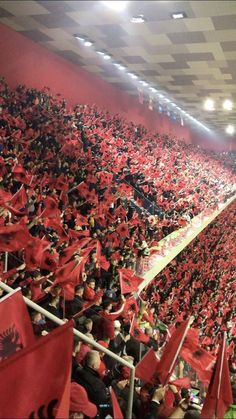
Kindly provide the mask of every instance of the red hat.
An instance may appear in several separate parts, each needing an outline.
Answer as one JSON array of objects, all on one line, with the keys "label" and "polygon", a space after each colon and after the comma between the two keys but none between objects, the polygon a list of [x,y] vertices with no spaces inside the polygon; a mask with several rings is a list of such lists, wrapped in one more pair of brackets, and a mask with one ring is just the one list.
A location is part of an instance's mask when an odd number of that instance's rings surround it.
[{"label": "red hat", "polygon": [[71,383],[70,402],[70,409],[68,409],[72,412],[80,412],[89,417],[90,418],[94,418],[97,414],[97,409],[96,405],[90,402],[88,398],[86,390],[80,385],[74,382]]}]

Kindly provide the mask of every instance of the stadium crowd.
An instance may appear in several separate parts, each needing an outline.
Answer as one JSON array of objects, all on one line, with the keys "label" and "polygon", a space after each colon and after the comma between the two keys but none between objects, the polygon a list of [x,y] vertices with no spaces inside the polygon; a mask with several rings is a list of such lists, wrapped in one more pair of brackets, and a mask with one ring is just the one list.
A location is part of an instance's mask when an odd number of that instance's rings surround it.
[{"label": "stadium crowd", "polygon": [[[1,279],[14,288],[21,287],[24,295],[60,318],[73,319],[79,330],[105,347],[135,364],[152,347],[159,355],[172,327],[194,313],[195,325],[200,331],[200,343],[214,357],[219,331],[227,330],[230,347],[231,373],[235,374],[235,277],[236,265],[231,253],[234,242],[233,231],[235,208],[234,203],[157,276],[154,282],[142,293],[142,299],[137,297],[132,287],[121,294],[121,272],[127,274],[132,283],[131,271],[140,271],[141,262],[149,253],[149,249],[170,233],[185,225],[206,207],[214,209],[217,205],[232,196],[236,177],[233,169],[234,153],[221,156],[164,136],[150,133],[141,126],[136,126],[93,106],[79,105],[72,110],[67,109],[65,101],[60,95],[52,96],[48,88],[41,91],[20,86],[12,91],[2,79],[0,88],[0,247],[2,251],[0,271]],[[88,417],[104,417],[110,413],[108,386],[113,387],[123,412],[127,411],[129,384],[129,371],[89,345],[75,338],[72,362],[71,417],[79,419],[78,411]],[[167,387],[143,386],[137,381],[134,395],[133,412],[134,418],[199,417],[199,407],[192,402],[188,389],[170,383]],[[55,328],[55,324],[36,311],[30,311],[35,336],[45,335]],[[200,387],[200,396],[204,396],[205,389],[196,375],[192,374],[191,387]],[[180,362],[175,374],[181,378],[188,367]],[[146,202],[152,202],[152,212]]]}]

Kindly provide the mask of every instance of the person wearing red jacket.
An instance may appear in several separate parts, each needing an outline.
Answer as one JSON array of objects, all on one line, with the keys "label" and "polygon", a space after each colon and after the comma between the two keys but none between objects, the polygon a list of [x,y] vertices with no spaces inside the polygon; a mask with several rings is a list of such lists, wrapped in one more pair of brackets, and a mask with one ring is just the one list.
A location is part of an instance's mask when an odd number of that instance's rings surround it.
[{"label": "person wearing red jacket", "polygon": [[100,327],[101,339],[110,338],[108,339],[113,340],[115,337],[115,331],[114,322],[122,313],[124,309],[125,305],[125,299],[122,295],[122,299],[123,303],[121,307],[115,312],[110,312],[112,309],[112,302],[113,301],[109,300],[104,301],[103,306],[103,310],[98,314],[101,316]]}]

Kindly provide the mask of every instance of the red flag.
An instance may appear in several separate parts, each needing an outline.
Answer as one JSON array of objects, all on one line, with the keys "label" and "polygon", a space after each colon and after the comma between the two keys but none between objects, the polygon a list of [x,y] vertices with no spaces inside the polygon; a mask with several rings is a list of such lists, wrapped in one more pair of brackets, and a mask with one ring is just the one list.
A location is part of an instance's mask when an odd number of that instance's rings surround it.
[{"label": "red flag", "polygon": [[126,299],[125,303],[124,312],[133,311],[131,312],[137,314],[139,310],[137,302],[135,298],[135,297],[132,296],[127,299]]},{"label": "red flag", "polygon": [[76,231],[76,230],[69,229],[69,237],[72,238],[76,238],[76,239],[84,237],[90,237],[90,230],[80,230]]},{"label": "red flag", "polygon": [[32,270],[38,268],[41,264],[42,258],[43,260],[43,255],[47,247],[50,247],[51,244],[46,240],[42,240],[37,237],[35,237],[28,243],[26,248],[25,249],[25,261],[27,269]]},{"label": "red flag", "polygon": [[124,417],[119,404],[117,400],[117,398],[115,393],[112,387],[110,387],[111,400],[112,404],[113,412],[113,419],[123,419]]},{"label": "red flag", "polygon": [[176,386],[176,387],[189,389],[191,386],[190,380],[189,377],[181,377],[183,378],[178,378],[173,381],[170,382],[170,384],[172,384]]},{"label": "red flag", "polygon": [[11,206],[15,208],[13,209],[20,209],[24,208],[28,201],[27,197],[26,192],[23,186],[14,194],[15,195],[11,198],[10,202]]},{"label": "red flag", "polygon": [[198,341],[189,332],[193,332],[191,331],[195,329],[190,329],[188,333],[181,349],[180,354],[183,359],[196,371],[201,381],[205,383],[209,383],[212,373],[212,367],[215,360],[214,356],[209,352],[199,346]]},{"label": "red flag", "polygon": [[[68,236],[60,221],[58,219],[52,218],[48,218],[44,220],[43,223],[46,228],[50,227],[51,228],[57,232],[61,239],[61,240],[66,241],[68,240]],[[44,214],[43,215],[44,217]]]},{"label": "red flag", "polygon": [[136,319],[135,320],[135,316],[133,316],[133,319],[131,323],[130,330],[129,332],[132,337],[137,340],[145,344],[149,342],[150,338],[150,337],[145,334],[140,327]]},{"label": "red flag", "polygon": [[166,384],[169,380],[175,367],[177,360],[179,354],[183,344],[185,338],[187,334],[190,322],[189,320],[186,320],[175,330],[167,343],[164,348],[162,356],[157,368],[158,375],[160,380],[162,384]]},{"label": "red flag", "polygon": [[44,202],[45,204],[45,208],[42,212],[41,216],[49,218],[59,218],[61,214],[60,210],[58,208],[57,202],[52,198],[48,196],[45,200]]},{"label": "red flag", "polygon": [[34,341],[34,336],[32,326],[25,302],[22,295],[20,290],[17,290],[12,293],[4,297],[0,300],[0,359],[1,361],[7,358],[12,355],[17,351],[33,343]]},{"label": "red flag", "polygon": [[108,186],[112,183],[113,179],[113,175],[112,173],[104,172],[100,171],[102,172],[98,172],[97,175],[99,176],[100,182],[102,186]]},{"label": "red flag", "polygon": [[135,376],[145,382],[153,384],[155,383],[156,369],[159,361],[157,357],[153,348],[150,348],[149,350],[139,362],[136,366],[135,371]]},{"label": "red flag", "polygon": [[89,238],[83,238],[80,240],[76,240],[76,242],[70,246],[62,250],[61,254],[60,255],[59,265],[61,266],[68,262],[71,259],[75,252],[79,252],[83,247],[89,243],[91,239]]},{"label": "red flag", "polygon": [[21,224],[16,224],[12,225],[8,225],[3,227],[0,227],[0,251],[6,251],[10,252],[18,250],[20,250],[26,247],[28,243],[32,238],[26,226]]},{"label": "red flag", "polygon": [[66,300],[70,300],[74,298],[74,290],[76,285],[82,281],[81,277],[84,269],[85,264],[87,260],[87,257],[84,257],[81,261],[77,261],[73,260],[69,262],[63,266],[56,270],[55,277],[54,285],[58,284],[63,288],[64,294]]},{"label": "red flag", "polygon": [[86,225],[87,226],[89,225],[88,220],[86,216],[82,216],[81,214],[77,214],[76,221],[76,226],[82,226]]},{"label": "red flag", "polygon": [[41,338],[34,343],[0,364],[0,379],[1,417],[18,419],[27,418],[47,417],[54,418],[69,418],[69,412],[70,390],[71,366],[71,359],[73,335],[72,322],[68,323],[56,329],[45,337]]},{"label": "red flag", "polygon": [[75,275],[76,277],[75,272],[80,263],[78,261],[74,260],[73,260],[60,267],[56,270],[55,275],[54,285],[58,284],[69,283],[73,282],[76,286]]},{"label": "red flag", "polygon": [[58,256],[57,252],[55,252],[51,253],[47,248],[42,255],[39,266],[42,269],[47,270],[51,272],[54,272],[56,269],[58,265]]},{"label": "red flag", "polygon": [[136,291],[143,280],[142,278],[138,277],[132,269],[122,268],[123,269],[118,269],[119,274],[119,278],[120,282],[121,293],[124,294],[130,293]]},{"label": "red flag", "polygon": [[1,206],[5,204],[5,202],[10,201],[8,200],[12,199],[12,194],[9,192],[2,189],[0,189],[0,204]]},{"label": "red flag", "polygon": [[225,413],[229,405],[233,403],[232,391],[231,387],[230,376],[227,357],[226,335],[225,333],[223,339],[218,351],[216,363],[213,372],[211,380],[201,414],[201,418],[224,418]]},{"label": "red flag", "polygon": [[77,189],[78,190],[80,195],[83,197],[85,197],[85,195],[89,192],[89,188],[87,184],[84,181],[82,182],[73,189]]},{"label": "red flag", "polygon": [[25,184],[30,185],[31,181],[31,177],[30,175],[26,173],[25,169],[20,165],[16,165],[13,170],[12,172],[13,172],[14,179]]},{"label": "red flag", "polygon": [[68,183],[65,178],[64,176],[59,176],[61,177],[57,178],[55,185],[55,189],[57,189],[63,191],[68,191]]},{"label": "red flag", "polygon": [[129,236],[129,232],[128,225],[124,222],[120,224],[116,227],[116,232],[122,237],[127,237]]}]

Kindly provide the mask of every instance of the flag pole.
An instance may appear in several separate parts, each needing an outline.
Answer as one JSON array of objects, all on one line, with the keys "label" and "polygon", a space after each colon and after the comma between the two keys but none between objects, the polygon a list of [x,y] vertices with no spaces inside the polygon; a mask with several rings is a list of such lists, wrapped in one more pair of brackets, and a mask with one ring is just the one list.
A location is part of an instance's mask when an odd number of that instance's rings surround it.
[{"label": "flag pole", "polygon": [[63,319],[65,319],[65,291],[63,288]]},{"label": "flag pole", "polygon": [[189,329],[193,321],[193,317],[190,317],[188,321],[187,325],[180,342],[170,367],[164,385],[166,385],[168,380],[169,380],[171,374],[178,356],[182,347],[183,343],[185,339]]},{"label": "flag pole", "polygon": [[220,363],[219,378],[218,386],[217,391],[217,396],[215,408],[215,418],[217,419],[218,417],[218,407],[220,395],[221,385],[222,378],[223,366],[223,362],[226,346],[226,332],[223,333],[223,337],[222,346],[223,346],[222,351]]},{"label": "flag pole", "polygon": [[[4,267],[4,273],[8,271],[8,256],[9,252],[5,252],[5,256]],[[11,220],[11,214],[10,211],[8,216],[9,218],[9,224]]]}]

